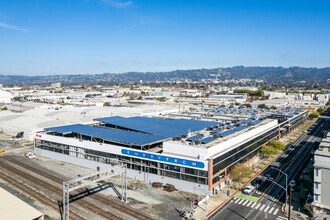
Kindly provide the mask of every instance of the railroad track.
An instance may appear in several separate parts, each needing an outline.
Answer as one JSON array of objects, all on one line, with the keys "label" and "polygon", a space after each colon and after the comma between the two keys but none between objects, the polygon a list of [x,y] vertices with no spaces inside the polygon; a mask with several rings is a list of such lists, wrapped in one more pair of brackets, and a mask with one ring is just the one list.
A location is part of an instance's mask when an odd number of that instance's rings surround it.
[{"label": "railroad track", "polygon": [[[125,206],[112,201],[103,197],[99,195],[93,195],[95,194],[88,196],[104,204],[120,211],[137,219],[144,220],[151,220],[153,219],[139,212]],[[23,168],[31,171],[38,174],[39,175],[51,180],[57,183],[62,185],[65,180],[59,178],[41,170],[21,162],[10,157],[3,157],[3,159],[7,160]],[[79,193],[85,192],[82,190],[75,190]]]},{"label": "railroad track", "polygon": [[[35,177],[18,169],[7,164],[2,162],[0,162],[0,167],[4,168],[9,171],[41,187],[52,192],[61,197],[62,195],[62,189],[53,185],[50,184],[45,181]],[[91,203],[84,201],[79,200],[81,201],[76,201],[77,204],[83,207],[87,210],[89,210],[94,213],[107,219],[121,220],[123,219],[119,217],[94,205]]]},{"label": "railroad track", "polygon": [[[0,174],[0,178],[14,186],[14,187],[27,194],[33,198],[46,205],[50,207],[56,211],[59,211],[59,208],[58,203],[46,197],[42,194],[23,184],[19,182],[13,178],[5,174],[1,171],[0,170],[1,176]],[[85,218],[81,217],[75,213],[71,211],[70,212],[70,218],[74,220],[85,220]]]}]

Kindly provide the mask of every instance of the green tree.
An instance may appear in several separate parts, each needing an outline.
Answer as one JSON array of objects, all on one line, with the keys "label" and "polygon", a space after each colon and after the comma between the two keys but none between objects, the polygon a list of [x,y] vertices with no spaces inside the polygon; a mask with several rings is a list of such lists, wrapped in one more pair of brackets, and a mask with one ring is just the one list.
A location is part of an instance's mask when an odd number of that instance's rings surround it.
[{"label": "green tree", "polygon": [[273,106],[269,107],[273,110],[277,110],[277,107]]},{"label": "green tree", "polygon": [[9,109],[5,106],[1,108],[2,112],[3,110],[7,110]]},{"label": "green tree", "polygon": [[273,147],[268,145],[265,145],[261,148],[260,153],[266,156],[275,155],[278,153],[278,149],[277,149]]},{"label": "green tree", "polygon": [[138,100],[142,100],[142,96],[140,96],[136,99]]},{"label": "green tree", "polygon": [[275,148],[276,149],[280,150],[284,150],[285,149],[285,145],[279,141],[273,140],[271,140],[269,144],[271,146]]},{"label": "green tree", "polygon": [[234,181],[238,181],[243,179],[249,177],[253,171],[250,167],[244,166],[244,164],[240,163],[236,163],[238,164],[234,165],[230,172],[231,177]]},{"label": "green tree", "polygon": [[267,105],[263,104],[259,104],[258,107],[259,108],[261,108],[268,109]]},{"label": "green tree", "polygon": [[319,113],[315,112],[312,113],[308,116],[313,119],[316,118],[320,117],[319,116]]},{"label": "green tree", "polygon": [[323,107],[322,109],[321,107],[317,109],[317,111],[320,115],[321,114],[325,111]]}]

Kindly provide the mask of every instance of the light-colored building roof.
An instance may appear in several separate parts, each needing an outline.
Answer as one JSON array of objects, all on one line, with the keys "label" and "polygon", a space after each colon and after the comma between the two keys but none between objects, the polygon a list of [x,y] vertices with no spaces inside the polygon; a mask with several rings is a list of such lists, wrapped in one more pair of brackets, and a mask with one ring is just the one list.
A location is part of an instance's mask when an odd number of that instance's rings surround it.
[{"label": "light-colored building roof", "polygon": [[42,217],[41,219],[43,219],[43,213],[26,203],[12,194],[2,188],[0,188],[0,219],[21,220],[30,220]]}]

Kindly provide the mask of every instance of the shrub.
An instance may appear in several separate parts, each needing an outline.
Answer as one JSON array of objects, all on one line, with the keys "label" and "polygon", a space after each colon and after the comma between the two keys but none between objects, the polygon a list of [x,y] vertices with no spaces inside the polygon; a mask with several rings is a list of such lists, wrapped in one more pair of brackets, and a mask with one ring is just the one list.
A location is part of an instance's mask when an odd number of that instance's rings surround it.
[{"label": "shrub", "polygon": [[275,148],[279,150],[284,150],[285,149],[285,145],[279,141],[271,140],[273,141],[270,141],[269,145],[270,145]]},{"label": "shrub", "polygon": [[310,119],[311,117],[312,119],[320,117],[319,116],[319,114],[315,112],[314,112],[309,115]]},{"label": "shrub", "polygon": [[268,156],[272,155],[276,155],[278,153],[278,149],[268,145],[266,145],[262,147],[260,151],[261,154]]}]

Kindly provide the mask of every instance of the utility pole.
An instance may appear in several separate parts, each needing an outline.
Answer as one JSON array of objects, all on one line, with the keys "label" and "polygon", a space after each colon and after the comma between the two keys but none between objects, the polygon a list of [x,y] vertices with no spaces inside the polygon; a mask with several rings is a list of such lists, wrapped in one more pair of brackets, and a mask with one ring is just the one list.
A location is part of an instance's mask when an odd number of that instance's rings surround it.
[{"label": "utility pole", "polygon": [[289,220],[291,219],[291,204],[292,190],[292,186],[290,183],[290,195],[289,206],[288,219]]}]

